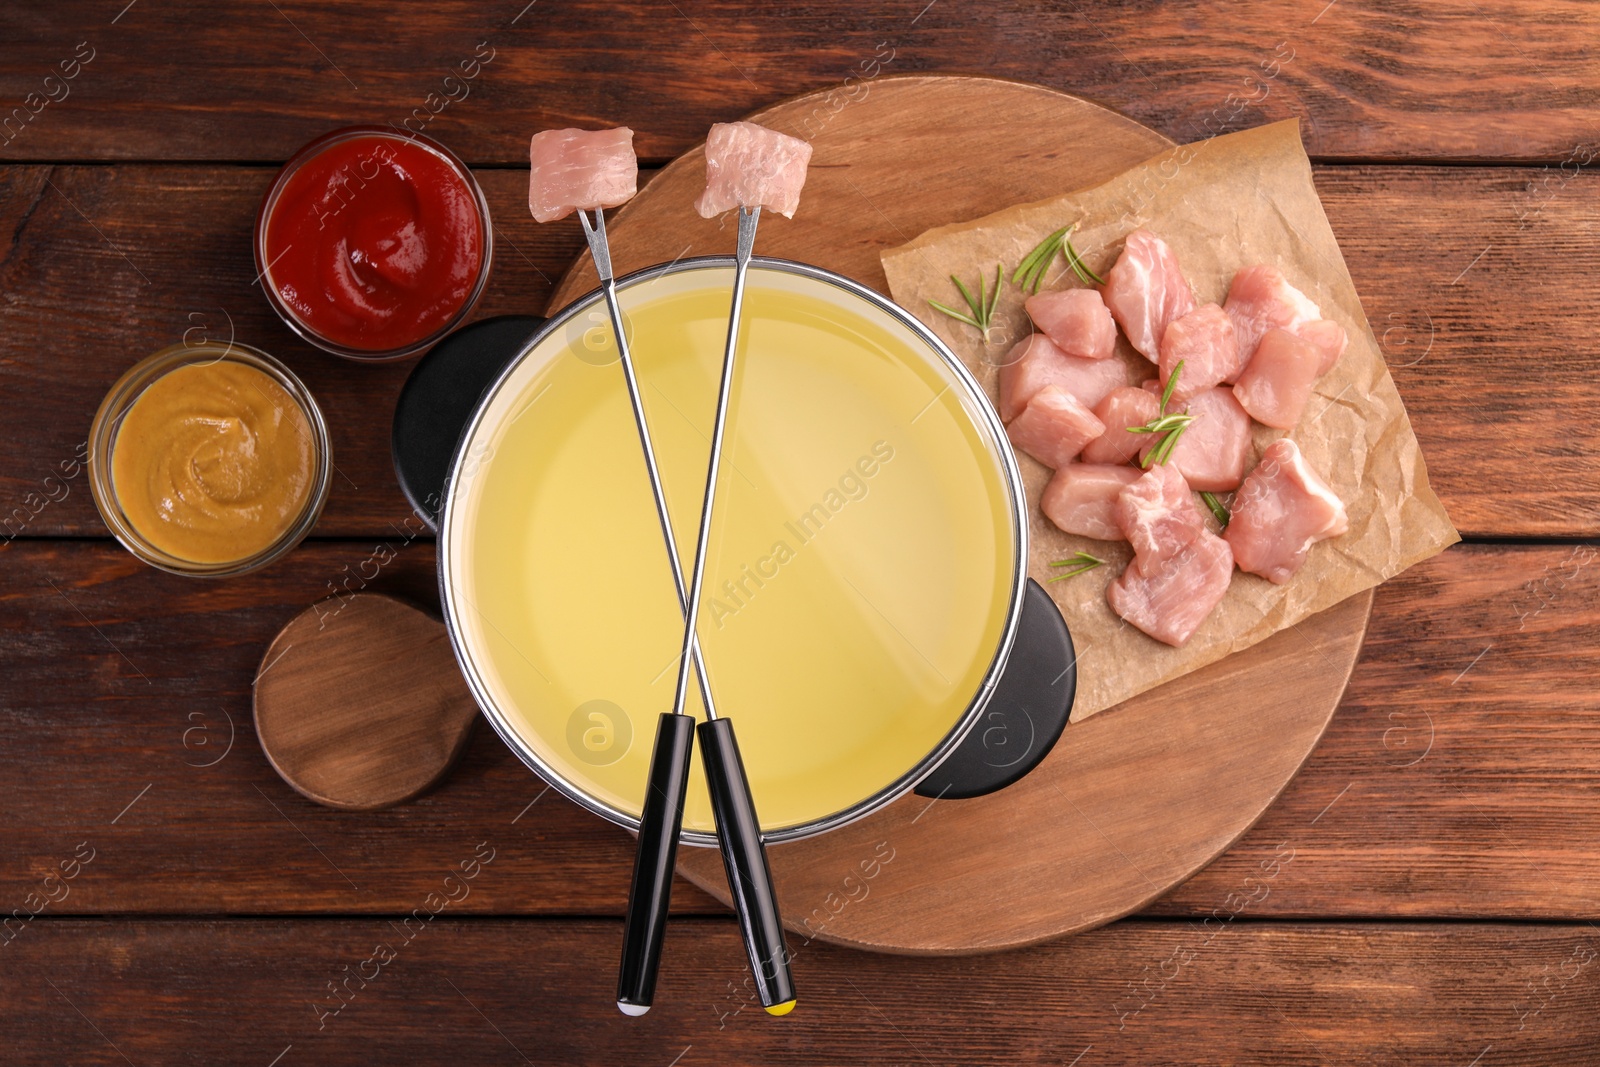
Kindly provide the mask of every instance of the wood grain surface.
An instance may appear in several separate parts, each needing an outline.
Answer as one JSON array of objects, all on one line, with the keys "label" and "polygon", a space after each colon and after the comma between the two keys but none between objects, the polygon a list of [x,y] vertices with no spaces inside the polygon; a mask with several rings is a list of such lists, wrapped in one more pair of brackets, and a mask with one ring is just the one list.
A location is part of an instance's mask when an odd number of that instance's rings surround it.
[{"label": "wood grain surface", "polygon": [[[732,920],[678,920],[669,925],[655,1007],[646,1018],[624,1023],[610,1004],[620,921],[457,921],[449,904],[425,923],[372,920],[37,922],[8,946],[0,986],[12,1031],[33,1035],[26,1062],[85,1065],[330,1063],[817,1064],[1110,1065],[1405,1064],[1409,1067],[1462,1067],[1474,1061],[1509,1065],[1588,1064],[1599,1043],[1600,939],[1590,924],[1538,925],[1295,924],[1252,921],[1249,895],[1272,899],[1271,881],[1241,891],[1237,909],[1203,923],[1124,923],[1055,943],[999,955],[910,961],[814,943],[796,951],[793,970],[802,997],[794,1013],[776,1021],[757,1010],[743,986],[742,949]],[[506,878],[499,848],[466,886],[486,886]]]},{"label": "wood grain surface", "polygon": [[[35,882],[89,834],[113,861],[91,869],[55,913],[403,913],[472,838],[506,840],[505,879],[479,888],[462,911],[543,914],[621,914],[633,852],[631,836],[549,792],[489,731],[478,730],[458,765],[436,790],[389,811],[358,814],[326,810],[296,795],[273,773],[250,732],[250,691],[262,650],[288,619],[341,584],[436,605],[433,546],[389,541],[308,544],[268,570],[225,583],[196,582],[156,572],[107,542],[16,543],[1,552],[0,642],[7,665],[0,743],[14,786],[0,793],[0,822],[8,832],[0,895],[18,907]],[[1299,777],[1236,846],[1150,910],[1191,917],[1209,913],[1284,842],[1298,853],[1259,914],[1284,918],[1572,918],[1594,914],[1600,854],[1600,760],[1592,681],[1600,672],[1600,567],[1590,546],[1467,546],[1453,548],[1378,589],[1367,641],[1340,709]],[[679,882],[673,906],[686,910],[721,910],[690,884]],[[356,578],[381,544],[395,556],[363,585]]]},{"label": "wood grain surface", "polygon": [[1042,83],[1098,99],[1180,142],[1297,114],[1307,120],[1312,153],[1344,159],[1562,159],[1582,143],[1594,144],[1600,17],[1585,0],[1467,0],[1375,6],[1324,0],[1247,0],[1203,13],[1186,5],[996,2],[982,7],[914,0],[866,6],[833,0],[754,6],[736,2],[589,2],[529,7],[524,0],[485,5],[463,0],[377,8],[353,0],[312,0],[226,7],[199,2],[108,4],[71,0],[28,9],[6,6],[0,100],[20,105],[85,44],[92,59],[0,149],[8,159],[281,160],[326,128],[358,122],[405,123],[446,140],[473,162],[523,162],[531,130],[622,123],[641,131],[640,150],[651,161],[669,160],[701,139],[708,125],[822,86],[841,84],[840,100],[857,99],[877,78],[903,72],[976,71]]},{"label": "wood grain surface", "polygon": [[[1591,319],[1600,313],[1600,253],[1591,236],[1600,229],[1600,178],[1592,169],[1372,167],[1322,166],[1315,170],[1318,189],[1429,463],[1431,481],[1459,529],[1468,537],[1600,537],[1600,375],[1594,374]],[[410,364],[362,366],[329,357],[298,340],[275,317],[256,287],[249,247],[251,219],[275,171],[268,167],[46,167],[0,168],[0,234],[14,235],[0,271],[0,402],[25,422],[18,432],[0,435],[0,536],[106,535],[83,481],[67,492],[49,479],[73,460],[104,391],[133,361],[183,339],[235,337],[284,359],[316,395],[328,419],[337,471],[317,535],[374,537],[405,521],[411,512],[395,482],[385,427]],[[583,241],[574,220],[538,227],[526,212],[526,172],[479,171],[496,223],[496,264],[477,316],[539,312]],[[781,240],[777,225],[762,232]]]},{"label": "wood grain surface", "polygon": [[[1470,0],[1374,5],[1345,0],[1240,0],[1212,8],[1152,0],[1054,4],[641,3],[357,5],[64,0],[0,5],[0,655],[0,914],[0,990],[7,1064],[671,1063],[1220,1063],[1593,1064],[1600,1057],[1592,942],[1600,888],[1600,737],[1593,680],[1600,672],[1600,489],[1595,342],[1600,111],[1596,8],[1582,0]],[[276,166],[306,139],[351,121],[412,121],[477,163],[496,221],[497,265],[479,315],[540,309],[583,242],[575,225],[535,226],[524,211],[526,137],[540,126],[631,124],[652,166],[694,147],[710,123],[835,85],[827,122],[897,73],[974,71],[1032,80],[1106,103],[1177,141],[1298,116],[1324,203],[1453,519],[1473,539],[1378,589],[1364,654],[1323,741],[1283,796],[1230,851],[1132,920],[1035,948],[971,959],[896,959],[814,943],[795,963],[805,1003],[779,1027],[741,1011],[743,969],[730,919],[689,883],[676,887],[662,1007],[629,1028],[608,1004],[631,839],[542,789],[489,731],[479,731],[441,786],[393,810],[359,815],[315,806],[279,781],[256,745],[248,717],[250,682],[272,634],[314,599],[366,589],[432,603],[434,558],[392,480],[385,431],[405,367],[366,368],[328,359],[291,338],[253,287],[249,223]],[[188,333],[245,340],[287,360],[329,413],[339,473],[316,538],[265,573],[198,584],[148,570],[104,538],[77,452],[100,395],[128,364]],[[498,851],[472,888],[320,1031],[314,1001],[354,971],[485,842]],[[494,52],[464,84],[461,62]],[[396,557],[373,571],[378,544]]]},{"label": "wood grain surface", "polygon": [[[252,719],[264,756],[285,782],[308,799],[340,810],[376,811],[412,799],[442,778],[462,751],[477,720],[479,710],[456,665],[443,621],[392,597],[358,591],[316,602],[289,622],[266,647],[253,686]],[[387,554],[374,557],[373,568],[387,561]]]}]

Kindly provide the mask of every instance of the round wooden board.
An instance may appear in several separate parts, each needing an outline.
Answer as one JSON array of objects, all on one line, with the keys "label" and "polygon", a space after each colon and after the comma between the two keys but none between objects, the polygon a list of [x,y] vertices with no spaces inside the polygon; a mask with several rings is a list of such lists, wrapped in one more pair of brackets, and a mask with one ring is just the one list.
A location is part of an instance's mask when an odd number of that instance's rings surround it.
[{"label": "round wooden board", "polygon": [[456,664],[444,624],[415,607],[386,596],[364,593],[324,601],[303,611],[281,630],[264,654],[254,687],[254,715],[259,741],[272,766],[289,785],[314,802],[346,810],[376,810],[416,797],[442,777],[462,751],[477,717],[477,707]]},{"label": "round wooden board", "polygon": [[[1049,757],[1021,783],[976,800],[931,801],[910,795],[863,820],[817,838],[771,848],[770,857],[786,924],[799,934],[873,950],[911,954],[962,954],[1010,948],[1097,926],[1135,911],[1194,874],[1238,839],[1280,794],[1315,746],[1339,702],[1364,638],[1372,597],[1370,590],[1236,655],[1069,727]],[[928,229],[1099,182],[1171,146],[1164,136],[1088,101],[1034,85],[966,75],[894,76],[802,96],[751,115],[750,119],[812,141],[815,150],[801,207],[793,220],[763,217],[757,253],[819,264],[886,292],[878,254]],[[607,224],[618,274],[684,256],[733,252],[733,231],[727,220],[702,220],[691,207],[704,182],[704,151],[698,147],[668,165]],[[717,852],[687,848],[679,853],[679,872],[726,903],[730,898]],[[570,270],[550,302],[555,310],[597,284],[587,255]]]}]

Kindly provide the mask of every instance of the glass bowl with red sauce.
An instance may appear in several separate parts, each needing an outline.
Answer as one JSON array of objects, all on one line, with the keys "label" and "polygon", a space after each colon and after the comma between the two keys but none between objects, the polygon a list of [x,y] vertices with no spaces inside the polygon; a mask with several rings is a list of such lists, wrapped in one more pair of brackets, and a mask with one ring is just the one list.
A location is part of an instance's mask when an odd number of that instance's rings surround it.
[{"label": "glass bowl with red sauce", "polygon": [[353,126],[334,131],[307,144],[284,166],[264,198],[256,221],[254,247],[258,275],[270,303],[291,329],[322,349],[353,360],[382,361],[404,358],[428,348],[467,318],[486,285],[492,258],[492,228],[484,194],[464,162],[431,139],[378,126]]}]

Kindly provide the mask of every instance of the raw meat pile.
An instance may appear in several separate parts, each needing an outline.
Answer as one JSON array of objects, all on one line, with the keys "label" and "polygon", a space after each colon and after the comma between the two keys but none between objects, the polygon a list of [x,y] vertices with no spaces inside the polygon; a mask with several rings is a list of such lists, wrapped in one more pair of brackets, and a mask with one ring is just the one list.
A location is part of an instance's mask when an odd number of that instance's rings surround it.
[{"label": "raw meat pile", "polygon": [[[1106,591],[1116,614],[1156,639],[1177,647],[1189,639],[1225,595],[1235,567],[1281,584],[1293,577],[1315,542],[1344,534],[1348,525],[1344,506],[1287,436],[1271,443],[1247,474],[1253,422],[1289,431],[1301,420],[1316,380],[1333,366],[1347,346],[1346,332],[1272,267],[1258,264],[1237,271],[1223,305],[1198,305],[1172,249],[1154,233],[1133,231],[1102,288],[1042,292],[1026,300],[1026,311],[1040,330],[1013,348],[1000,371],[999,410],[1013,445],[1056,471],[1042,496],[1041,509],[1062,531],[1092,538],[1130,541],[1135,557]],[[1128,386],[1125,365],[1112,357],[1118,326],[1156,374],[1140,387]],[[1234,491],[1230,518],[1220,536],[1210,529],[1195,493]],[[1194,416],[1163,458],[1158,451],[1165,434],[1133,431],[1174,412]],[[1171,387],[1165,412],[1160,398]]]}]

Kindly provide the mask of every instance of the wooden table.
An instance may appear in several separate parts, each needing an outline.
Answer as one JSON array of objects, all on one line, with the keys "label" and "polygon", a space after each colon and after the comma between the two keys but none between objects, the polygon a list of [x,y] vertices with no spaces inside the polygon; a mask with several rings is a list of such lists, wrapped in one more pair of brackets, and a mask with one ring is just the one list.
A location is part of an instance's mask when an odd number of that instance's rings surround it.
[{"label": "wooden table", "polygon": [[[0,413],[0,826],[0,916],[0,953],[1,1061],[50,1064],[671,1063],[1275,1063],[1538,1064],[1600,1062],[1600,716],[1600,567],[1600,365],[1594,345],[1600,243],[1600,12],[1578,0],[1377,6],[1355,0],[1225,4],[894,4],[870,15],[852,3],[427,5],[56,0],[0,11]],[[339,124],[412,120],[478,166],[497,223],[498,263],[480,315],[538,309],[582,243],[576,224],[537,228],[524,209],[526,136],[539,127],[628,123],[647,165],[661,165],[721,121],[794,93],[845,81],[870,93],[872,71],[974,70],[1028,79],[1091,96],[1181,141],[1299,115],[1326,206],[1463,544],[1380,588],[1362,661],[1326,739],[1276,806],[1232,851],[1140,916],[1080,937],[997,956],[914,960],[804,945],[794,965],[804,1004],[781,1023],[750,1010],[731,917],[686,883],[678,887],[658,1009],[629,1023],[609,1003],[632,839],[551,794],[485,729],[444,787],[387,813],[342,813],[311,805],[274,777],[249,728],[249,688],[263,646],[312,599],[359,588],[432,599],[433,544],[417,534],[389,465],[387,419],[408,366],[358,367],[312,351],[281,326],[253,284],[249,227],[275,166],[308,138]],[[99,397],[130,362],[189,333],[247,341],[283,357],[317,394],[331,422],[339,474],[317,535],[280,564],[238,581],[186,581],[144,567],[106,537],[81,471],[82,443]],[[449,869],[482,860],[468,895],[428,916]]]}]

